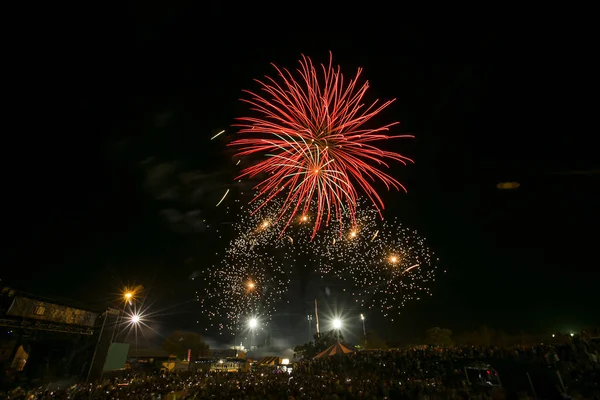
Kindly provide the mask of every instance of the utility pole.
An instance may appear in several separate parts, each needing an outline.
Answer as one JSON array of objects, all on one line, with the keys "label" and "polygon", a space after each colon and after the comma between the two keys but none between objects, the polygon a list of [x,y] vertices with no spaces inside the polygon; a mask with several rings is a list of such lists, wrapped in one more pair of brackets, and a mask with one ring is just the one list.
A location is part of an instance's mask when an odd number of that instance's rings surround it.
[{"label": "utility pole", "polygon": [[365,319],[364,314],[360,314],[360,317],[362,321],[363,331],[364,338],[365,342],[365,345],[367,345],[367,338],[365,324]]},{"label": "utility pole", "polygon": [[320,337],[319,325],[318,312],[318,306],[317,299],[315,299],[315,308],[316,326],[316,332],[317,338]]}]

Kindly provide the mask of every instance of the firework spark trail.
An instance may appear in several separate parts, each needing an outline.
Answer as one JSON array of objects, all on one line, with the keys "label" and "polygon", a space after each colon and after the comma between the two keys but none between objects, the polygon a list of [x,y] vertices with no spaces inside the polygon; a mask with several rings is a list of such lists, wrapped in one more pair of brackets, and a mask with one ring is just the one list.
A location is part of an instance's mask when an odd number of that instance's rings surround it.
[{"label": "firework spark trail", "polygon": [[216,208],[217,207],[224,201],[230,190],[231,189],[227,189],[225,193],[218,203],[216,204]]},{"label": "firework spark trail", "polygon": [[[394,219],[382,222],[376,209],[359,200],[355,214],[356,222],[352,228],[346,229],[339,236],[340,222],[334,222],[316,237],[312,238],[314,215],[303,214],[295,218],[289,226],[286,235],[282,238],[279,233],[287,221],[276,219],[284,199],[278,198],[265,205],[263,199],[258,212],[250,213],[244,205],[239,212],[239,220],[233,226],[235,240],[231,241],[221,265],[205,270],[205,278],[211,287],[202,299],[203,310],[220,329],[232,329],[249,316],[261,315],[267,322],[276,310],[288,288],[291,276],[304,266],[323,279],[340,281],[357,305],[366,309],[377,310],[390,319],[410,302],[431,295],[429,286],[435,279],[435,271],[437,260],[423,238]],[[249,290],[249,283],[255,285]]]},{"label": "firework spark trail", "polygon": [[[242,100],[261,116],[238,118],[239,134],[247,136],[234,141],[229,145],[239,147],[238,156],[258,154],[267,156],[255,165],[245,168],[237,179],[244,177],[253,178],[265,176],[256,186],[257,194],[254,201],[263,200],[262,207],[281,195],[281,191],[288,191],[275,219],[284,221],[280,235],[288,228],[298,214],[305,214],[312,210],[314,215],[312,239],[323,224],[328,225],[332,220],[341,221],[345,218],[350,220],[350,226],[355,224],[356,204],[360,190],[364,193],[379,212],[385,204],[371,183],[381,181],[388,189],[405,190],[404,186],[394,178],[382,171],[380,167],[389,167],[385,160],[393,160],[406,164],[412,160],[397,153],[382,150],[370,143],[391,138],[414,137],[410,135],[389,136],[385,133],[398,122],[371,129],[364,125],[390,105],[394,100],[380,104],[376,101],[366,108],[363,98],[369,87],[367,80],[359,88],[358,83],[362,70],[359,68],[355,77],[345,84],[339,67],[333,68],[331,54],[328,66],[322,65],[322,74],[318,73],[310,58],[303,56],[298,70],[299,80],[289,71],[273,65],[277,72],[279,80],[266,76],[265,81],[257,81],[265,95],[245,91],[251,98]],[[339,224],[341,234],[344,225]]]},{"label": "firework spark trail", "polygon": [[277,311],[276,305],[289,286],[289,269],[282,263],[283,259],[274,249],[284,247],[288,240],[281,241],[274,247],[272,228],[267,218],[257,219],[258,215],[250,217],[240,212],[240,220],[233,225],[235,239],[230,242],[221,263],[202,270],[201,274],[208,288],[198,299],[203,312],[208,318],[210,325],[222,331],[227,330],[233,333],[240,329],[243,321],[250,317],[259,316],[266,324],[273,313]]}]

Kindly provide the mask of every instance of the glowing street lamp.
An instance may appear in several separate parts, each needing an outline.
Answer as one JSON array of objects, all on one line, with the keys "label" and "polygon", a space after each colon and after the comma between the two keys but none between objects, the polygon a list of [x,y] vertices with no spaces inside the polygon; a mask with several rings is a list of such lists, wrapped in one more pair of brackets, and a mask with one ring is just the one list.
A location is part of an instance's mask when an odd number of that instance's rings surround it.
[{"label": "glowing street lamp", "polygon": [[394,255],[390,256],[389,260],[392,264],[396,264],[399,260],[398,256]]},{"label": "glowing street lamp", "polygon": [[135,299],[136,291],[139,290],[140,286],[132,289],[128,288],[124,288],[122,293],[123,297],[123,308],[122,312],[118,314],[116,320],[111,337],[110,342],[111,344],[116,339],[117,333],[117,328],[121,319],[121,314],[124,315],[127,307],[127,304],[132,305],[132,301]]},{"label": "glowing street lamp", "polygon": [[334,329],[339,330],[342,328],[342,323],[341,319],[337,318],[333,320],[333,325]]},{"label": "glowing street lamp", "polygon": [[248,285],[247,284],[249,290],[253,290],[255,288],[255,284],[253,282],[249,282]]},{"label": "glowing street lamp", "polygon": [[352,230],[350,233],[350,238],[355,238],[357,236],[357,232],[356,230]]},{"label": "glowing street lamp", "polygon": [[365,344],[367,344],[366,330],[365,323],[365,318],[364,314],[361,313],[360,316],[360,318],[362,322],[363,329],[363,333],[365,341]]},{"label": "glowing street lamp", "polygon": [[141,317],[139,315],[135,314],[131,316],[130,320],[132,324],[137,325],[139,322],[140,324]]},{"label": "glowing street lamp", "polygon": [[255,318],[251,318],[249,321],[248,325],[250,329],[251,339],[251,344],[250,349],[251,351],[253,347],[254,333],[255,328],[258,326],[258,320]]},{"label": "glowing street lamp", "polygon": [[335,331],[336,329],[337,337],[337,338],[339,342],[340,331],[342,328],[342,320],[338,318],[335,318],[332,322],[332,324]]}]

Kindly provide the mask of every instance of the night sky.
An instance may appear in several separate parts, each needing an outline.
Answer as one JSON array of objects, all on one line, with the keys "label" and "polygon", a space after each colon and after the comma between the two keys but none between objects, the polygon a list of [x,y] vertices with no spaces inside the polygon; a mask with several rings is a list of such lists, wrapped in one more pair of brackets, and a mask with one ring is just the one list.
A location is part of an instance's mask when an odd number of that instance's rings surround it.
[{"label": "night sky", "polygon": [[[149,301],[157,309],[168,309],[156,317],[156,327],[165,332],[177,328],[198,328],[202,319],[193,301],[198,285],[189,278],[204,263],[215,263],[213,252],[222,251],[226,242],[217,240],[216,229],[226,232],[230,218],[214,206],[228,187],[233,190],[228,202],[247,187],[234,184],[233,153],[225,145],[233,136],[233,118],[249,114],[246,106],[239,101],[242,89],[257,89],[252,79],[273,73],[270,62],[294,69],[301,54],[327,63],[330,49],[347,76],[361,66],[372,87],[367,100],[397,98],[397,102],[385,112],[384,119],[402,121],[398,131],[416,134],[415,141],[386,144],[389,149],[399,150],[415,159],[417,164],[392,171],[407,187],[409,193],[386,193],[387,216],[396,215],[427,238],[441,260],[433,298],[410,304],[393,325],[374,314],[368,316],[371,327],[410,341],[431,326],[448,327],[458,332],[485,324],[510,331],[550,332],[598,325],[598,247],[600,165],[590,137],[593,130],[578,123],[587,108],[578,106],[574,88],[581,84],[585,66],[580,71],[566,55],[558,56],[553,42],[528,38],[490,25],[452,29],[441,26],[401,25],[389,32],[253,32],[215,23],[223,12],[174,7],[169,10],[151,8],[134,11],[135,18],[109,32],[69,29],[44,37],[20,63],[29,77],[23,81],[18,133],[4,140],[4,219],[2,284],[35,294],[101,307],[116,298],[123,283],[143,283]],[[281,318],[280,326],[306,317],[303,302],[292,307],[297,314]],[[505,181],[521,182],[517,190],[498,190],[495,184]],[[302,341],[306,336],[281,331],[290,340]],[[229,134],[211,142],[209,137],[224,128]]]}]

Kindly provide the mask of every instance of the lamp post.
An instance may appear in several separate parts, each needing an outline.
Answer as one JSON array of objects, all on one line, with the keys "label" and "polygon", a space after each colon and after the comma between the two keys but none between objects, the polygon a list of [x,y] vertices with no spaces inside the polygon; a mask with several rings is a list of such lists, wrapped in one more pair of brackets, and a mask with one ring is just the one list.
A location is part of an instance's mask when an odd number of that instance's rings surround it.
[{"label": "lamp post", "polygon": [[361,313],[360,316],[362,322],[363,332],[365,343],[366,346],[367,344],[367,340],[365,324],[365,319],[364,314]]},{"label": "lamp post", "polygon": [[88,383],[90,379],[90,375],[91,375],[95,360],[97,355],[98,349],[100,347],[100,343],[105,326],[109,311],[105,311],[103,314],[103,322],[101,326],[97,341],[89,368],[88,369],[88,373],[86,379],[86,383]]},{"label": "lamp post", "polygon": [[340,335],[340,331],[342,327],[342,323],[341,319],[337,318],[333,320],[333,326],[336,331],[337,335],[337,339],[339,342]]},{"label": "lamp post", "polygon": [[310,315],[307,315],[308,327],[308,335],[309,341],[307,342],[311,342],[311,331],[312,315],[308,314]]},{"label": "lamp post", "polygon": [[120,322],[121,314],[125,315],[125,311],[128,303],[131,303],[134,297],[134,293],[131,291],[127,291],[123,294],[124,304],[122,312],[123,313],[119,313],[117,316],[114,328],[111,337],[110,343],[112,344],[115,339],[116,333],[119,322]]},{"label": "lamp post", "polygon": [[250,350],[252,350],[254,337],[254,331],[258,324],[258,322],[256,318],[251,318],[249,322],[249,326],[251,335],[251,343]]}]

